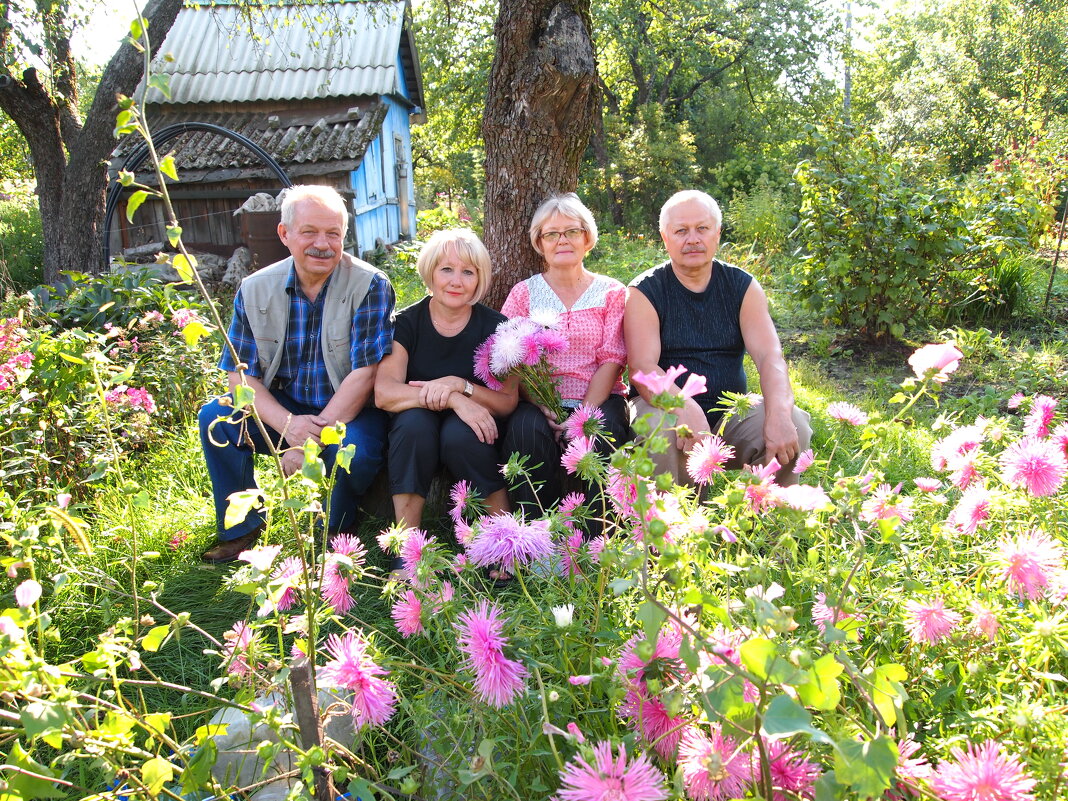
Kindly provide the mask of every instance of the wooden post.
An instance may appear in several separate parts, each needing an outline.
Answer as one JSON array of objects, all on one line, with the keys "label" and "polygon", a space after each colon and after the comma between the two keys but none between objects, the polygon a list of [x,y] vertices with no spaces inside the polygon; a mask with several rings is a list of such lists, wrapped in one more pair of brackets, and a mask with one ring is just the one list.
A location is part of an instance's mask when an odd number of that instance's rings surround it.
[{"label": "wooden post", "polygon": [[[296,715],[302,746],[305,750],[315,747],[322,747],[323,735],[311,667],[307,659],[303,659],[291,669],[290,681]],[[314,768],[316,801],[336,801],[338,796],[332,780],[332,775],[326,767],[321,766]]]}]

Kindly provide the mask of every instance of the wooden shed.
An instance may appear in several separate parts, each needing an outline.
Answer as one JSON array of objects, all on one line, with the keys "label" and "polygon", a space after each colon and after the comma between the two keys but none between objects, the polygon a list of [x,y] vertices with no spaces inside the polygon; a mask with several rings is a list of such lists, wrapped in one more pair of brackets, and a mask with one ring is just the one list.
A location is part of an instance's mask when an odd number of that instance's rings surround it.
[{"label": "wooden shed", "polygon": [[[314,4],[284,2],[250,11],[240,5],[217,1],[183,8],[159,52],[153,71],[168,77],[169,98],[153,87],[145,95],[146,115],[154,132],[181,122],[208,122],[235,132],[264,148],[295,182],[332,185],[349,201],[351,216],[349,249],[359,254],[412,237],[415,231],[415,196],[411,176],[411,124],[424,121],[422,83],[407,1],[366,2],[347,0]],[[263,191],[276,195],[282,183],[261,159],[236,141],[206,131],[183,133],[163,149],[173,151],[180,181],[168,186],[186,245],[226,256],[249,238],[250,231],[233,212],[250,196]],[[162,206],[145,203],[130,224],[122,212],[113,219],[110,242],[113,253],[164,239]],[[112,162],[114,170],[139,142],[122,141]],[[270,219],[253,224],[260,236],[274,228]],[[139,179],[152,184],[150,176],[139,174]]]}]

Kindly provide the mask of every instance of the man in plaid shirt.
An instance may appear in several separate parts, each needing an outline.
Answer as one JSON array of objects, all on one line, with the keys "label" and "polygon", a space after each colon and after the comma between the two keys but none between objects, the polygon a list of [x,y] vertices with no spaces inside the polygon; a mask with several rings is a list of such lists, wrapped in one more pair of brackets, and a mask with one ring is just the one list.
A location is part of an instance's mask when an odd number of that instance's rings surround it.
[{"label": "man in plaid shirt", "polygon": [[[335,190],[320,186],[294,186],[284,192],[278,235],[292,255],[245,278],[234,299],[234,316],[228,333],[235,352],[225,348],[219,366],[228,373],[231,394],[208,402],[199,414],[202,443],[213,487],[218,541],[202,555],[205,561],[215,563],[234,561],[240,552],[253,546],[266,525],[264,510],[255,507],[229,528],[224,524],[230,493],[256,489],[252,454],[268,450],[258,426],[243,412],[233,413],[233,390],[244,382],[255,391],[254,407],[272,440],[282,450],[282,467],[287,476],[301,468],[305,443],[310,440],[321,446],[323,428],[345,424],[342,446],[355,444],[355,455],[346,469],[339,466],[330,503],[329,530],[335,532],[354,530],[357,503],[383,464],[387,416],[372,405],[371,395],[379,361],[392,350],[394,292],[385,274],[341,250],[349,219],[345,201]],[[325,445],[321,454],[328,471],[332,469],[339,445]]]}]

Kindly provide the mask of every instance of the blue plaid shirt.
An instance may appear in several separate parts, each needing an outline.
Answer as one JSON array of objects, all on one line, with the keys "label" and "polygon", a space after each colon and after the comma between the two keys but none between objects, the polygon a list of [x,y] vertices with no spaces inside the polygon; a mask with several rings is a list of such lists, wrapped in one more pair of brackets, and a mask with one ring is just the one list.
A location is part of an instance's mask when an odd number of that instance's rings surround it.
[{"label": "blue plaid shirt", "polygon": [[[308,299],[301,288],[295,270],[291,268],[285,289],[290,298],[290,313],[281,363],[271,391],[285,395],[296,403],[321,411],[334,394],[326,367],[321,345],[322,318],[324,303],[332,274],[313,301]],[[352,322],[350,357],[353,370],[377,363],[391,351],[393,336],[394,289],[384,275],[377,273],[372,278],[366,296],[355,314]],[[234,314],[228,333],[240,360],[248,366],[247,375],[258,378],[263,376],[255,340],[245,312],[243,297],[240,288],[234,298]],[[219,365],[221,369],[230,372],[237,370],[228,349],[224,349]]]}]

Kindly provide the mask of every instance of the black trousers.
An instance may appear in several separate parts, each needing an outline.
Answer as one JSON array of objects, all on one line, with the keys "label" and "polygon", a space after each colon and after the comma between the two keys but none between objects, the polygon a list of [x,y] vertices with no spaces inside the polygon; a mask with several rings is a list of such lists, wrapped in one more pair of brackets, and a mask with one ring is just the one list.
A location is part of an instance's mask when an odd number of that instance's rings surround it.
[{"label": "black trousers", "polygon": [[[504,458],[513,453],[530,456],[527,465],[534,483],[539,486],[536,493],[526,480],[510,488],[510,497],[515,507],[529,506],[528,514],[537,514],[543,507],[546,511],[557,505],[562,498],[563,486],[561,461],[562,451],[544,415],[536,405],[521,401],[509,420],[502,448]],[[599,407],[604,414],[603,425],[607,434],[615,441],[611,444],[598,438],[596,447],[599,453],[608,454],[631,438],[629,405],[624,397],[613,394]],[[587,487],[588,501],[597,494]]]},{"label": "black trousers", "polygon": [[[472,429],[450,409],[441,412],[420,408],[412,408],[393,415],[390,423],[388,465],[391,494],[416,494],[425,498],[428,494],[433,477],[440,465],[444,464],[456,480],[467,480],[484,498],[506,486],[500,471],[500,456],[497,444],[481,443]],[[498,420],[499,429],[504,427]]]}]

